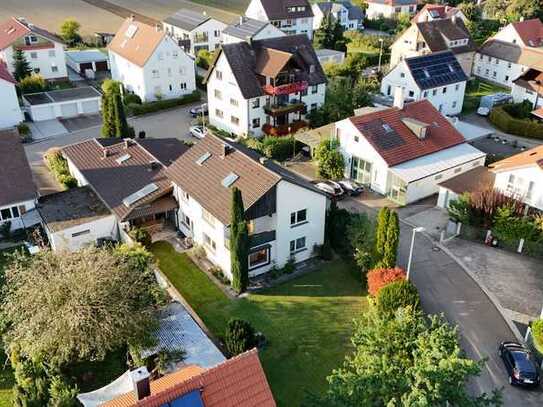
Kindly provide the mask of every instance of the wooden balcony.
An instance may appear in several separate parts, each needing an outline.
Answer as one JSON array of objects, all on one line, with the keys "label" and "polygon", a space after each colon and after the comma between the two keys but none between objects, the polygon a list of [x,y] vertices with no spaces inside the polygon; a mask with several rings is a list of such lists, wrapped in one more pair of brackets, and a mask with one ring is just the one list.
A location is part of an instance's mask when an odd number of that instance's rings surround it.
[{"label": "wooden balcony", "polygon": [[273,117],[281,116],[290,113],[301,111],[305,110],[305,103],[301,102],[296,102],[294,103],[290,103],[274,105],[271,104],[264,106],[265,113]]},{"label": "wooden balcony", "polygon": [[298,120],[286,125],[280,125],[274,126],[270,124],[266,124],[262,126],[262,131],[266,134],[272,136],[285,136],[294,133],[303,128],[308,126],[307,122],[302,120]]}]

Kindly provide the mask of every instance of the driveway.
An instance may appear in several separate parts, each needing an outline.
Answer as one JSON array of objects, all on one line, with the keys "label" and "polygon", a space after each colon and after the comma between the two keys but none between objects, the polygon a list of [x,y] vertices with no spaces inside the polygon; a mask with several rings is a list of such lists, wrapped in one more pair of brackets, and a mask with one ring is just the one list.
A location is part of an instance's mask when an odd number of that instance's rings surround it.
[{"label": "driveway", "polygon": [[69,131],[60,121],[56,119],[47,120],[36,122],[29,122],[28,124],[31,130],[32,134],[33,140],[36,141],[44,140],[63,135],[66,135]]}]

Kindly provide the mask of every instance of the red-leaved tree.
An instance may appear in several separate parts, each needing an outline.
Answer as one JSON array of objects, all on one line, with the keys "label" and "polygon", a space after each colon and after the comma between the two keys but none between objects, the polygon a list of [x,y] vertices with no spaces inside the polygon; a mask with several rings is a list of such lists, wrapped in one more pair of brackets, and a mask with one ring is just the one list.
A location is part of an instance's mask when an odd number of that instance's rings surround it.
[{"label": "red-leaved tree", "polygon": [[396,281],[400,280],[404,280],[406,277],[406,273],[404,269],[399,267],[393,268],[378,268],[370,270],[367,275],[367,279],[368,291],[372,296],[376,296],[380,289],[389,284]]}]

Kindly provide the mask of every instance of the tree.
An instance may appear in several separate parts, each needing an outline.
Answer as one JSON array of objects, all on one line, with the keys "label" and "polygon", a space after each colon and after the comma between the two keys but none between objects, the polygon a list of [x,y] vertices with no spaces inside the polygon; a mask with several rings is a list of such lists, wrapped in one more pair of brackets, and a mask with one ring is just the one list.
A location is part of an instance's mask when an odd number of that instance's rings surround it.
[{"label": "tree", "polygon": [[143,228],[134,228],[129,232],[129,236],[137,242],[141,244],[144,248],[148,249],[151,247],[152,243],[152,237],[148,230],[147,230]]},{"label": "tree", "polygon": [[384,317],[389,317],[393,315],[398,308],[409,307],[417,310],[420,306],[420,296],[415,286],[411,282],[404,279],[399,279],[386,285],[379,290],[376,297],[377,311]]},{"label": "tree", "polygon": [[367,281],[368,291],[372,296],[376,296],[382,288],[393,282],[400,280],[404,280],[406,276],[405,270],[399,267],[389,268],[391,269],[378,268],[370,270],[367,276]]},{"label": "tree", "polygon": [[491,17],[491,18],[505,22],[512,22],[519,21],[522,17],[527,18],[531,18],[538,15],[541,11],[542,5],[540,0],[487,0],[484,4],[484,10],[487,16]]},{"label": "tree", "polygon": [[35,93],[45,91],[47,88],[47,83],[41,75],[37,74],[32,74],[25,77],[19,81],[19,87],[22,93]]},{"label": "tree", "polygon": [[470,2],[463,2],[458,5],[458,9],[465,15],[468,20],[474,22],[474,21],[478,21],[480,20],[482,16],[482,12],[480,6],[479,7],[476,3]]},{"label": "tree", "polygon": [[102,137],[107,138],[117,137],[118,138],[123,138],[135,136],[134,129],[128,125],[121,95],[121,85],[119,82],[111,80],[106,80],[102,85],[102,122],[103,122],[101,131]]},{"label": "tree", "polygon": [[390,214],[390,210],[388,207],[384,207],[379,210],[377,218],[375,245],[375,251],[378,257],[382,258],[387,235],[387,231],[389,220]]},{"label": "tree", "polygon": [[22,49],[16,49],[13,57],[14,59],[13,65],[14,67],[14,76],[17,81],[20,81],[28,76],[30,76],[33,71],[28,62],[24,53]]},{"label": "tree", "polygon": [[318,163],[318,170],[319,176],[328,179],[338,179],[343,178],[345,166],[343,156],[338,148],[338,143],[333,140],[322,140],[315,150],[315,158]]},{"label": "tree", "polygon": [[62,39],[70,45],[72,46],[81,41],[81,37],[79,31],[81,26],[79,22],[72,18],[68,18],[61,24],[60,31]]},{"label": "tree", "polygon": [[228,322],[225,334],[225,345],[226,349],[231,356],[235,356],[253,348],[256,344],[255,337],[255,332],[250,323],[242,319],[232,318]]},{"label": "tree", "polygon": [[114,120],[115,128],[115,137],[120,138],[124,138],[129,136],[129,128],[126,117],[124,109],[123,101],[122,100],[121,95],[117,93],[113,95],[115,122]]},{"label": "tree", "polygon": [[400,231],[398,214],[394,211],[391,211],[388,222],[386,234],[386,240],[384,245],[383,256],[380,262],[380,267],[388,268],[392,268],[396,266],[398,246],[399,244]]},{"label": "tree", "polygon": [[156,322],[153,311],[156,300],[157,283],[150,266],[151,257],[141,254],[139,246],[127,248],[121,246],[120,250],[105,248],[87,248],[73,253],[44,251],[31,257],[20,254],[13,259],[5,272],[5,293],[2,305],[2,316],[8,327],[3,339],[8,346],[17,345],[23,354],[35,360],[46,360],[49,365],[58,366],[78,360],[101,359],[109,352],[127,343],[146,343]]},{"label": "tree", "polygon": [[232,286],[235,291],[239,293],[246,291],[248,283],[248,233],[247,224],[245,220],[245,212],[243,203],[241,190],[234,186],[232,193],[231,218],[230,233],[231,272],[232,274]]},{"label": "tree", "polygon": [[397,18],[397,23],[395,31],[397,33],[401,33],[411,26],[411,16],[407,13],[401,13]]}]

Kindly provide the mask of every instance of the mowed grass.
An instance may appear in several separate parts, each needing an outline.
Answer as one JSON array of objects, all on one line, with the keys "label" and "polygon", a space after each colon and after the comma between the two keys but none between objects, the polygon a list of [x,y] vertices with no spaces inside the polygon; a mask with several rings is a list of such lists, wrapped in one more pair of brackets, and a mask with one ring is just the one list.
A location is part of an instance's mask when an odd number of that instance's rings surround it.
[{"label": "mowed grass", "polygon": [[466,115],[474,112],[478,109],[481,97],[484,96],[502,92],[507,93],[511,93],[508,89],[498,86],[494,84],[477,79],[469,81],[466,87],[465,96],[462,110],[462,114]]},{"label": "mowed grass", "polygon": [[186,255],[177,253],[169,243],[159,242],[153,245],[152,250],[162,271],[196,311],[210,330],[218,337],[223,335],[228,320],[234,316],[250,321],[257,330],[263,332],[268,340],[268,346],[259,354],[278,406],[289,407],[299,406],[306,390],[320,394],[326,387],[326,377],[334,368],[339,367],[350,348],[349,340],[352,332],[352,320],[365,310],[367,303],[360,279],[352,265],[342,261],[335,261],[327,264],[319,270],[258,294],[252,294],[244,299],[230,300]]}]

